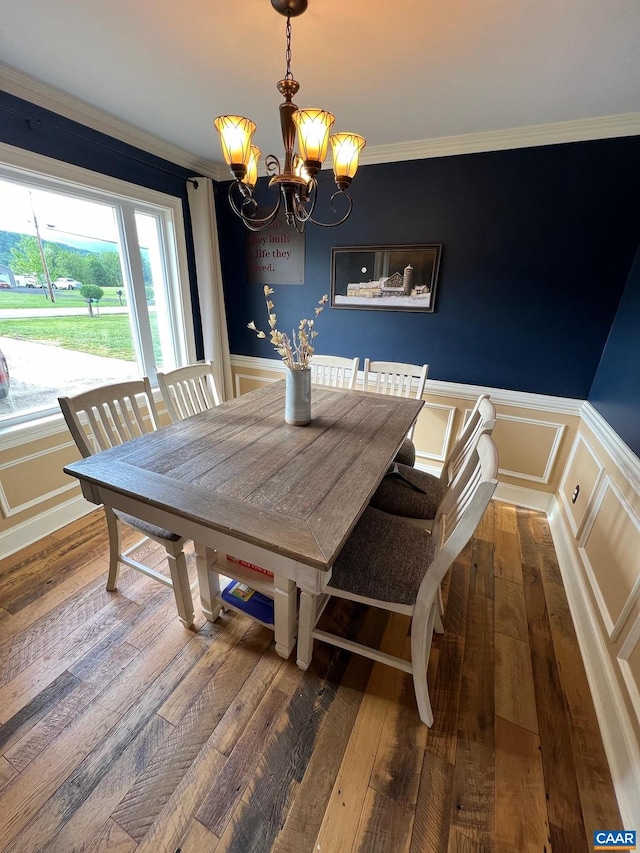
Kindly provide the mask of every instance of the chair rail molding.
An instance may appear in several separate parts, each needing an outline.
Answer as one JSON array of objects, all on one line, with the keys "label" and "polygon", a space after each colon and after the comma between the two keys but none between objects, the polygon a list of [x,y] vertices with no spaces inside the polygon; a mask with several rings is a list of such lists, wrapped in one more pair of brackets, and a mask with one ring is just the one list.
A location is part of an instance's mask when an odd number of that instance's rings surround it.
[{"label": "chair rail molding", "polygon": [[[580,416],[584,404],[582,400],[530,393],[491,387],[426,379],[425,394],[436,396],[453,397],[475,401],[482,393],[490,394],[492,402],[517,408],[533,409],[553,413]],[[280,360],[253,356],[231,355],[232,367],[285,373],[286,369]],[[363,372],[359,370],[358,379],[359,387],[362,387]]]},{"label": "chair rail molding", "polygon": [[68,434],[68,430],[61,413],[56,414],[16,424],[0,429],[0,453],[16,448],[35,441],[57,435]]},{"label": "chair rail molding", "polygon": [[604,418],[592,404],[586,401],[582,408],[582,417],[587,426],[591,429],[606,451],[611,457],[622,473],[636,491],[640,493],[640,459],[635,454],[618,435]]}]

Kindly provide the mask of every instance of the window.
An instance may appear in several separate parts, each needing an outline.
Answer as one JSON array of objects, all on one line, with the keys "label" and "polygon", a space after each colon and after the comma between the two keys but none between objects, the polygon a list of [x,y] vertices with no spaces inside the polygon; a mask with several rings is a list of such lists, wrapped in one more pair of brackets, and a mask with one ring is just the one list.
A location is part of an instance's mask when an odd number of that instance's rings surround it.
[{"label": "window", "polygon": [[0,427],[58,412],[57,396],[75,394],[94,386],[148,375],[154,384],[157,369],[169,369],[194,359],[192,320],[188,291],[181,200],[22,151],[22,155],[64,175],[60,177],[43,170],[35,173],[13,165],[0,165],[0,345],[9,376],[0,378]]}]

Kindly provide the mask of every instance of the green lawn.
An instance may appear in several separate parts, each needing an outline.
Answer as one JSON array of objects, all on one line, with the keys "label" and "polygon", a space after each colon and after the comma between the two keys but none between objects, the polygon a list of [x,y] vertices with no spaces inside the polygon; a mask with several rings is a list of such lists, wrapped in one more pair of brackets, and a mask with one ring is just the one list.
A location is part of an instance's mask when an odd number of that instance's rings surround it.
[{"label": "green lawn", "polygon": [[48,343],[68,349],[98,355],[133,361],[134,357],[129,321],[127,315],[103,315],[99,317],[91,317],[87,315],[64,317],[25,318],[6,320],[0,320],[0,335],[13,338]]},{"label": "green lawn", "polygon": [[[86,303],[78,291],[54,291],[55,303],[49,301],[47,289],[35,289],[30,293],[23,293],[12,292],[8,290],[0,289],[0,309],[35,308],[40,308],[44,310],[54,307],[88,307]],[[99,302],[100,307],[111,307],[120,305],[115,289],[105,288],[105,295]],[[123,294],[123,306],[127,304]]]},{"label": "green lawn", "polygon": [[[131,361],[135,359],[128,316],[124,314],[113,314],[91,317],[87,314],[66,317],[46,316],[42,318],[26,318],[6,320],[0,320],[0,336],[46,343],[81,352]],[[150,317],[157,363],[162,364],[158,339],[156,314],[152,313]]]}]

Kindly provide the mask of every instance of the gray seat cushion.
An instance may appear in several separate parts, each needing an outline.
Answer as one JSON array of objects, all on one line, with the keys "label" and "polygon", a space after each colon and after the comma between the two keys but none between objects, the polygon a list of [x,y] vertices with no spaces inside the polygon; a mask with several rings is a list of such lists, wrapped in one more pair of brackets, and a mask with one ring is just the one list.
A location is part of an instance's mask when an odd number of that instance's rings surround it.
[{"label": "gray seat cushion", "polygon": [[412,467],[415,465],[416,455],[416,450],[415,445],[411,439],[406,438],[398,452],[394,460],[396,463]]},{"label": "gray seat cushion", "polygon": [[[435,476],[404,465],[397,465],[401,477],[391,476],[385,476],[372,498],[370,502],[371,506],[393,515],[427,520],[435,518],[438,507],[446,491],[446,486]],[[408,480],[422,491],[417,491],[403,480]]]},{"label": "gray seat cushion", "polygon": [[178,541],[181,537],[177,534],[148,522],[138,519],[128,514],[118,510],[114,510],[115,515],[121,520],[130,526],[147,536],[151,536],[173,542]]},{"label": "gray seat cushion", "polygon": [[387,602],[414,605],[420,584],[434,556],[435,546],[431,535],[408,522],[368,506],[347,540],[335,563],[328,591],[332,589],[343,590],[359,595]]}]

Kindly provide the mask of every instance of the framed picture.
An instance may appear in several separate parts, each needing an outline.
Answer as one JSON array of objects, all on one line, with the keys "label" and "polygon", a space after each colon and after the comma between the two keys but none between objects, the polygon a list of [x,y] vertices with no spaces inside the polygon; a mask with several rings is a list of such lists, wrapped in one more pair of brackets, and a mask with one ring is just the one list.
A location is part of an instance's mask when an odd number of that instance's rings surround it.
[{"label": "framed picture", "polygon": [[332,247],[331,284],[331,307],[340,308],[434,312],[437,283],[442,244],[418,244],[412,245]]}]

